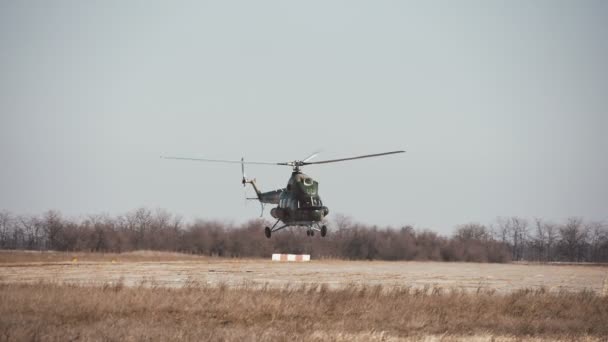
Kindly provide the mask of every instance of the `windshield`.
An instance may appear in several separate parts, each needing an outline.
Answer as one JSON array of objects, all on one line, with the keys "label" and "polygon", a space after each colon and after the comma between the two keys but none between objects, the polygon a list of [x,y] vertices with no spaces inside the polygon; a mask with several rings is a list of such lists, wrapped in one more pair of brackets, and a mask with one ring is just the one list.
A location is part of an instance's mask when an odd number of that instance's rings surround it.
[{"label": "windshield", "polygon": [[321,198],[318,196],[310,196],[312,197],[307,197],[306,199],[298,201],[299,206],[300,208],[319,207],[323,206]]}]

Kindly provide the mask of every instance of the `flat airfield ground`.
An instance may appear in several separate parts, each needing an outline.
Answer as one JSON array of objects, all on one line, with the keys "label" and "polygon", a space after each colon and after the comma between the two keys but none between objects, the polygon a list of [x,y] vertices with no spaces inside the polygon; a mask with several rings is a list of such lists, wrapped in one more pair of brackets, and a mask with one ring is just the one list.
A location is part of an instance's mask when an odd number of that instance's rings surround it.
[{"label": "flat airfield ground", "polygon": [[[89,340],[94,341],[181,340],[272,341],[276,340],[305,341],[523,341],[606,341],[608,336],[608,265],[487,264],[471,263],[314,260],[310,262],[273,262],[269,260],[213,258],[173,253],[139,252],[115,254],[0,251],[0,340]],[[437,287],[464,291],[437,291]]]},{"label": "flat airfield ground", "polygon": [[277,287],[305,284],[325,284],[331,288],[341,288],[354,285],[381,285],[385,287],[426,287],[456,288],[471,291],[479,289],[493,289],[501,293],[511,292],[518,289],[543,287],[551,291],[565,290],[570,291],[591,290],[602,295],[608,295],[608,265],[483,264],[473,263],[357,261],[315,260],[308,262],[277,262],[259,259],[237,259],[190,257],[185,258],[157,256],[153,257],[126,257],[122,255],[105,255],[99,258],[74,258],[67,254],[57,254],[48,261],[40,258],[10,259],[4,251],[0,256],[0,283],[34,283],[39,281],[91,285],[99,285],[122,282],[126,286],[148,285],[172,287],[181,287],[193,282],[215,285],[224,284],[228,286],[249,285],[265,285]]}]

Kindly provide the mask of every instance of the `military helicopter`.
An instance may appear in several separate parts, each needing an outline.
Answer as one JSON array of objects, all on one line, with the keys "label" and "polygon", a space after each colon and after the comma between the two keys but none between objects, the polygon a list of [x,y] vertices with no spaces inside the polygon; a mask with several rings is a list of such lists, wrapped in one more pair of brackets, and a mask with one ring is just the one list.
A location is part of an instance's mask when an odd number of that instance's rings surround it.
[{"label": "military helicopter", "polygon": [[[271,216],[277,220],[272,227],[265,227],[265,237],[270,238],[273,233],[286,228],[294,226],[307,227],[307,236],[313,236],[317,230],[323,238],[327,233],[327,227],[321,223],[329,212],[328,207],[323,205],[318,192],[318,182],[300,171],[303,166],[331,163],[382,156],[406,152],[402,150],[395,151],[364,155],[353,157],[311,162],[319,153],[314,153],[302,160],[275,163],[271,162],[245,161],[243,157],[239,160],[227,160],[192,158],[165,156],[160,158],[170,159],[222,163],[236,163],[241,164],[242,178],[241,182],[245,188],[246,184],[252,185],[257,197],[248,199],[258,200],[262,207],[262,216],[265,204],[278,204],[270,212]],[[262,192],[258,187],[255,179],[248,179],[245,174],[245,164],[290,166],[293,170],[286,187],[268,192]]]}]

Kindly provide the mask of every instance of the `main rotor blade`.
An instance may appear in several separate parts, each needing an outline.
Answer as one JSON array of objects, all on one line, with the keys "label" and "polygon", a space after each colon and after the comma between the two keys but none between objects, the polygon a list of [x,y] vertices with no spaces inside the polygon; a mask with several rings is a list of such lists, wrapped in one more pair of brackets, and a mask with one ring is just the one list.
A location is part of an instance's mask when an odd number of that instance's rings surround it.
[{"label": "main rotor blade", "polygon": [[303,162],[307,162],[312,159],[318,156],[319,153],[321,153],[321,151],[315,151],[315,152],[303,160],[301,161]]},{"label": "main rotor blade", "polygon": [[404,153],[406,151],[400,150],[398,151],[394,151],[375,154],[365,155],[347,158],[336,159],[313,162],[303,162],[302,165],[306,165],[321,164],[337,162],[351,160],[375,157],[387,155],[400,153]]},{"label": "main rotor blade", "polygon": [[181,157],[165,156],[161,156],[161,158],[166,159],[180,160],[201,161],[206,162],[227,163],[249,164],[266,165],[282,165],[278,163],[268,162],[264,162],[248,161],[244,162],[240,160],[220,160],[214,159],[192,158]]}]

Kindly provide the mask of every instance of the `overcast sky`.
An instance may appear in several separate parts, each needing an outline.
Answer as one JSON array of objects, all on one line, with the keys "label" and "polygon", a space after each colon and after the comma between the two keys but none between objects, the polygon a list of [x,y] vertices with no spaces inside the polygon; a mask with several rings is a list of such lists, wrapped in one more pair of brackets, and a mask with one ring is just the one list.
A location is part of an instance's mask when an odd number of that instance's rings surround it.
[{"label": "overcast sky", "polygon": [[[608,1],[488,1],[214,1],[0,1],[0,207],[21,215],[55,209],[70,217],[94,213],[121,214],[141,206],[166,209],[189,220],[201,218],[241,222],[260,215],[257,203],[244,204],[239,166],[159,159],[160,155],[275,161],[301,159],[321,148],[318,160],[403,149],[407,154],[305,168],[305,172],[320,182],[320,195],[330,210],[330,218],[338,212],[365,223],[396,226],[408,224],[445,233],[464,222],[490,223],[498,216],[541,217],[558,221],[570,215],[608,221]],[[265,191],[285,186],[291,169],[277,166],[250,166],[247,170]]]}]

